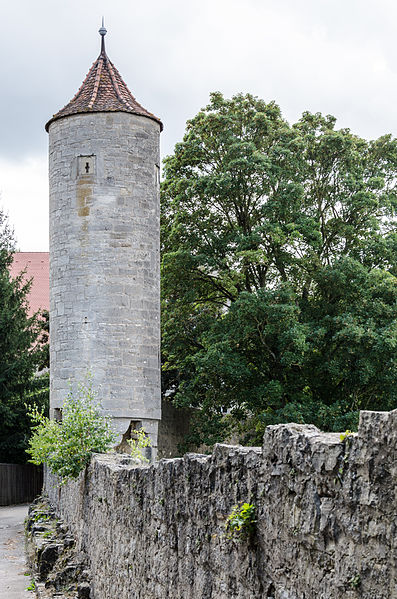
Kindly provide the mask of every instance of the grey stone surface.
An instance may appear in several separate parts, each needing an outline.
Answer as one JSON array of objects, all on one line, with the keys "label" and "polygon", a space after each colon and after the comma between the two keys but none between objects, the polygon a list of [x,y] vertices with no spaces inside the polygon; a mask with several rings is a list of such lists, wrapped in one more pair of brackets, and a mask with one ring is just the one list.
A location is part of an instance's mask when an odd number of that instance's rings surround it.
[{"label": "grey stone surface", "polygon": [[[262,448],[248,448],[218,445],[211,456],[188,454],[181,459],[163,460],[147,468],[128,466],[118,456],[96,456],[85,474],[75,483],[59,488],[55,480],[48,479],[46,484],[51,500],[76,536],[79,549],[86,555],[91,568],[93,599],[271,599],[396,599],[397,500],[396,483],[397,411],[387,413],[362,412],[359,432],[341,441],[339,434],[323,434],[314,427],[293,424],[267,427]],[[229,540],[225,534],[225,522],[234,505],[242,501],[254,502],[257,512],[256,537],[249,542]]]},{"label": "grey stone surface", "polygon": [[187,408],[175,408],[171,401],[162,400],[162,417],[158,429],[158,459],[180,456],[181,452],[179,447],[188,433],[190,429],[190,421],[194,410]]},{"label": "grey stone surface", "polygon": [[30,507],[26,524],[26,547],[28,559],[35,584],[35,588],[38,599],[74,599],[83,598],[90,599],[90,574],[84,562],[84,556],[76,551],[74,540],[70,535],[67,528],[62,521],[56,518],[53,510],[45,498],[39,496]]},{"label": "grey stone surface", "polygon": [[28,505],[18,505],[16,506],[0,506],[0,599],[34,599],[34,593],[26,590],[31,582],[30,576],[25,576],[28,570],[25,560],[24,545],[24,534],[23,523],[28,511]]},{"label": "grey stone surface", "polygon": [[143,424],[156,447],[157,423],[161,415],[159,354],[160,338],[159,273],[159,124],[148,118],[120,112],[73,115],[53,122],[49,129],[50,247],[51,409],[60,408],[69,390],[69,383],[83,380],[89,371],[104,409],[115,418],[115,428],[121,433],[127,430],[132,419]]}]

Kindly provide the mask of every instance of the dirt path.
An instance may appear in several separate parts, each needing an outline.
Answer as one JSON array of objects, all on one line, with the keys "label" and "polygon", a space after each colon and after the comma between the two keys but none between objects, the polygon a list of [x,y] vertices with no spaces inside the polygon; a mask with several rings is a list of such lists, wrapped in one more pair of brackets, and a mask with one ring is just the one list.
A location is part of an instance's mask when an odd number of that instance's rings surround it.
[{"label": "dirt path", "polygon": [[27,570],[25,559],[23,522],[27,512],[28,505],[0,507],[0,599],[33,599],[35,594],[26,590],[30,583],[30,577],[24,575]]}]

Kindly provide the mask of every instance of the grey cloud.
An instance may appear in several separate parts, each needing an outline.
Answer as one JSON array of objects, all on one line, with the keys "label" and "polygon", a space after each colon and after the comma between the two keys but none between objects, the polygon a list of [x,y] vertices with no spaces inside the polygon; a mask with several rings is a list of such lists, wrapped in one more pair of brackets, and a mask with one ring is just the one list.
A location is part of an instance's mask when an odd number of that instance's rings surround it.
[{"label": "grey cloud", "polygon": [[152,0],[138,4],[126,0],[104,1],[87,0],[83,3],[73,0],[61,3],[45,0],[35,3],[25,0],[5,6],[2,16],[2,35],[0,39],[2,93],[0,97],[0,156],[9,160],[45,152],[47,141],[43,127],[46,121],[74,95],[99,51],[98,29],[102,12],[106,18],[108,52],[132,92],[143,105],[161,117],[165,125],[162,143],[163,154],[170,152],[183,133],[185,121],[207,103],[209,92],[218,88],[228,94],[246,90],[278,102],[287,118],[295,121],[304,109],[334,113],[340,120],[341,126],[349,126],[360,135],[375,137],[387,131],[397,132],[395,97],[397,92],[396,53],[394,30],[397,8],[386,0],[379,0],[375,9],[371,0],[301,0],[189,0]]}]

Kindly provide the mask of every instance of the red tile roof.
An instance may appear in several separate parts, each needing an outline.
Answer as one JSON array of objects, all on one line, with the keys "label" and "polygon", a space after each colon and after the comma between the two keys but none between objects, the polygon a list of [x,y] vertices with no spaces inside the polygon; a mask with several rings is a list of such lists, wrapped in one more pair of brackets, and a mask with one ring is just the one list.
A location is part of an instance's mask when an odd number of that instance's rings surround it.
[{"label": "red tile roof", "polygon": [[13,262],[10,268],[11,277],[15,278],[21,271],[26,270],[25,279],[33,278],[32,284],[28,298],[29,304],[29,316],[41,309],[49,310],[49,252],[16,252],[14,256]]},{"label": "red tile roof", "polygon": [[103,47],[98,59],[94,62],[80,88],[71,101],[48,121],[45,127],[47,132],[51,123],[56,120],[70,115],[95,112],[113,112],[117,111],[126,112],[143,116],[153,119],[160,124],[161,131],[163,127],[161,121],[154,115],[141,106],[132,95],[118,71],[108,57]]}]

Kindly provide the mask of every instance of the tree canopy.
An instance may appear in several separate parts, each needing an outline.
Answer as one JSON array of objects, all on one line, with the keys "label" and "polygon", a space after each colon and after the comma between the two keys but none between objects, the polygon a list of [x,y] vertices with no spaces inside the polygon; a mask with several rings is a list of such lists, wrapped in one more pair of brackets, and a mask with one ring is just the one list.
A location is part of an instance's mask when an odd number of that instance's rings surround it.
[{"label": "tree canopy", "polygon": [[42,366],[47,354],[46,338],[43,329],[45,322],[38,313],[29,318],[27,300],[31,282],[26,280],[23,273],[12,280],[9,270],[15,248],[12,230],[4,213],[0,211],[0,462],[26,462],[28,457],[25,452],[30,431],[30,423],[25,405],[26,402],[43,408],[48,402],[48,374],[40,378],[35,377],[38,368]]},{"label": "tree canopy", "polygon": [[397,275],[396,187],[397,141],[388,135],[369,142],[344,129],[337,129],[335,117],[305,112],[297,123],[288,125],[275,103],[240,94],[228,99],[215,92],[207,106],[188,122],[184,140],[176,145],[174,154],[165,159],[162,192],[162,348],[164,392],[180,405],[197,407],[195,442],[212,442],[226,435],[226,425],[247,422],[247,428],[259,437],[265,425],[285,421],[312,422],[326,430],[353,428],[360,409],[390,409],[397,406],[396,384],[397,380]]}]

